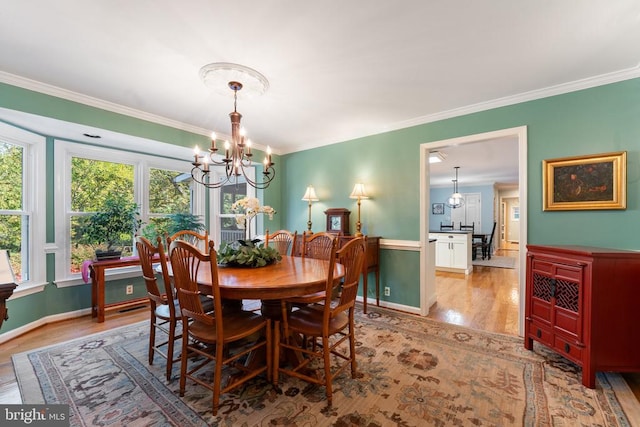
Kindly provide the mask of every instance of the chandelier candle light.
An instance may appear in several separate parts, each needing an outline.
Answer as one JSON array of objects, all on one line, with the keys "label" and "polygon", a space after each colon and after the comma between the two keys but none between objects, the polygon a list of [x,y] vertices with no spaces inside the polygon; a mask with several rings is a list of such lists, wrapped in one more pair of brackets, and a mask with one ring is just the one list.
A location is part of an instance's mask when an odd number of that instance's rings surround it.
[{"label": "chandelier candle light", "polygon": [[[228,183],[239,183],[238,178],[243,176],[247,183],[256,189],[266,189],[275,176],[270,147],[268,147],[263,163],[263,179],[259,181],[250,179],[244,168],[254,167],[251,160],[253,154],[251,150],[251,141],[246,138],[245,131],[240,126],[242,116],[237,110],[237,94],[243,87],[242,83],[235,81],[231,81],[227,84],[234,93],[234,111],[229,114],[231,120],[232,130],[231,142],[225,140],[224,147],[224,157],[217,161],[215,156],[218,150],[215,132],[211,137],[211,146],[207,152],[201,153],[198,147],[195,148],[193,166],[191,173],[193,180],[209,188],[219,188]],[[212,180],[210,165],[217,166],[224,166],[225,175],[219,180]]]},{"label": "chandelier candle light", "polygon": [[305,193],[302,199],[304,201],[308,201],[308,220],[307,224],[308,228],[308,232],[311,232],[312,226],[311,216],[311,212],[312,202],[315,201],[319,201],[319,199],[316,194],[313,186],[309,185],[307,188]]},{"label": "chandelier candle light", "polygon": [[361,199],[367,199],[369,198],[365,191],[364,184],[360,183],[356,183],[354,187],[352,192],[349,197],[352,199],[357,199],[358,213],[356,227],[356,231],[355,236],[358,237],[363,236],[363,233],[361,231],[361,220],[360,222],[361,214]]}]

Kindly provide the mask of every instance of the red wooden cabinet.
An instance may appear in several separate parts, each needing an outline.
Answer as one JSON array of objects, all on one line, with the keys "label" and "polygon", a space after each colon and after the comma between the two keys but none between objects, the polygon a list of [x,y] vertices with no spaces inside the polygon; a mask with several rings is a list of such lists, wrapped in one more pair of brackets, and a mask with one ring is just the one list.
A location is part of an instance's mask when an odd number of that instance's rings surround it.
[{"label": "red wooden cabinet", "polygon": [[532,350],[534,340],[546,345],[582,367],[582,381],[585,387],[595,388],[595,375],[597,371],[614,371],[619,372],[640,371],[640,314],[638,307],[640,300],[640,252],[581,246],[546,246],[528,245],[526,279],[525,332],[525,348]]}]

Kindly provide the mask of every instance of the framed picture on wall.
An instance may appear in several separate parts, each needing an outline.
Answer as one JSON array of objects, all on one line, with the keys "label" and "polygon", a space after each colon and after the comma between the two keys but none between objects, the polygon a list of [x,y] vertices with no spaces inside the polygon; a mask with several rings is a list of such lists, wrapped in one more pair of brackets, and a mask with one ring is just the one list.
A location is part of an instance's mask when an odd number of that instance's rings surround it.
[{"label": "framed picture on wall", "polygon": [[547,211],[556,210],[587,210],[610,209],[626,209],[626,151],[547,160],[543,160],[543,210]]},{"label": "framed picture on wall", "polygon": [[444,203],[433,203],[432,206],[432,214],[435,215],[443,215],[444,213]]}]

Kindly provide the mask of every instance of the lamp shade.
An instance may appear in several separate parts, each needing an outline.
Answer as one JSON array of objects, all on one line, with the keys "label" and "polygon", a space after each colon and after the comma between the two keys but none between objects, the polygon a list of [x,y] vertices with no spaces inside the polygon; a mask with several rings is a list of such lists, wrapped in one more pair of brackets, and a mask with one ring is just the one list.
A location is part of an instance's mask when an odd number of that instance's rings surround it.
[{"label": "lamp shade", "polygon": [[302,199],[304,201],[310,201],[308,202],[315,201],[319,201],[319,199],[316,194],[315,191],[314,187],[310,184],[307,188],[305,193]]},{"label": "lamp shade", "polygon": [[354,187],[352,192],[349,197],[352,199],[367,199],[369,198],[365,190],[364,184],[360,183],[356,183]]}]

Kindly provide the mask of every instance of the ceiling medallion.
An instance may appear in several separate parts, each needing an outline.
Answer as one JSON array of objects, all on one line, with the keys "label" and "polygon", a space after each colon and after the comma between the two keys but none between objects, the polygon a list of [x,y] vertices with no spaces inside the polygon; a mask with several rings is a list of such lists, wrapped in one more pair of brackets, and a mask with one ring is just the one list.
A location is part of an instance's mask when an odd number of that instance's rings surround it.
[{"label": "ceiling medallion", "polygon": [[205,65],[201,68],[199,74],[204,84],[218,94],[223,95],[228,95],[229,82],[242,82],[243,94],[247,97],[263,95],[269,88],[269,83],[265,76],[251,68],[237,64],[221,62],[216,62]]}]

